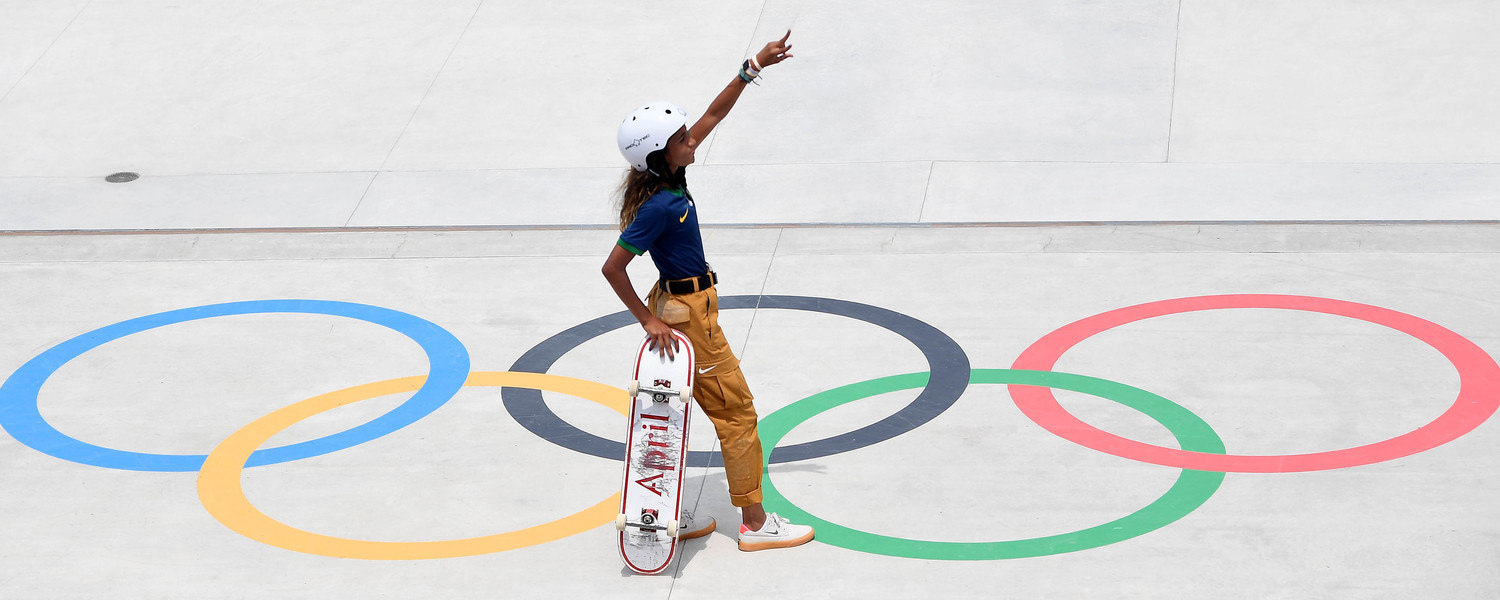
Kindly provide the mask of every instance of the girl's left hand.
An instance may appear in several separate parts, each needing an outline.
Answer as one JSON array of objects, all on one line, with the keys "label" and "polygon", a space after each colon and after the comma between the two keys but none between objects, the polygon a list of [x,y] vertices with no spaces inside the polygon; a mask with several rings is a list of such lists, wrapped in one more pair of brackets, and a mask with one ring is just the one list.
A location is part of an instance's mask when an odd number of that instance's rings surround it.
[{"label": "girl's left hand", "polygon": [[763,69],[783,61],[794,56],[789,53],[792,46],[787,42],[791,34],[789,29],[785,36],[779,40],[768,43],[756,56],[756,60]]}]

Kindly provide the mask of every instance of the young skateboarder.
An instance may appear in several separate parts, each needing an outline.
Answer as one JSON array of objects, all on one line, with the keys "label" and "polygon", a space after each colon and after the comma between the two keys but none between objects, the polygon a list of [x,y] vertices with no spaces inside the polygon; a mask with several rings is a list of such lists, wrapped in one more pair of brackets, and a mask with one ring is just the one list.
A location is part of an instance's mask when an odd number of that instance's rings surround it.
[{"label": "young skateboarder", "polygon": [[[693,398],[713,423],[720,440],[732,504],[742,510],[739,549],[746,551],[797,546],[813,539],[812,527],[791,524],[787,519],[763,510],[761,485],[763,457],[752,396],[736,359],[718,324],[717,276],[709,267],[704,254],[695,202],[686,185],[685,170],[695,159],[695,148],[727,115],[747,85],[754,81],[763,69],[790,58],[789,31],[782,39],[770,43],[742,65],[739,73],[713,101],[702,117],[688,127],[688,115],[677,105],[663,101],[646,104],[626,117],[617,131],[620,150],[631,166],[621,185],[620,237],[601,270],[606,280],[653,341],[653,349],[673,355],[672,328],[682,331],[693,344],[697,370]],[[660,277],[643,303],[637,296],[625,268],[633,258],[649,251]],[[714,527],[683,523],[684,537],[707,534]]]}]

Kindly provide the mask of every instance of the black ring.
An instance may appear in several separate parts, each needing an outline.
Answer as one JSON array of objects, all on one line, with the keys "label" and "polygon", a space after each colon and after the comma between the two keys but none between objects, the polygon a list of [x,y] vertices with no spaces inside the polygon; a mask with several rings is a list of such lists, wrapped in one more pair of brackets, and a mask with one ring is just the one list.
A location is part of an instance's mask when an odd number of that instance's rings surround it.
[{"label": "black ring", "polygon": [[[759,308],[801,310],[845,316],[880,326],[901,336],[917,346],[928,361],[929,381],[917,398],[899,411],[876,423],[838,436],[774,449],[770,462],[777,463],[814,459],[869,446],[903,434],[928,422],[952,406],[966,389],[970,376],[970,362],[965,352],[952,338],[936,328],[912,317],[891,310],[849,301],[815,297],[738,295],[720,298],[720,309],[754,309]],[[581,430],[563,420],[547,407],[540,390],[504,387],[501,394],[505,408],[518,423],[540,437],[566,448],[607,459],[622,460],[625,454],[624,444],[599,437]],[[568,351],[600,335],[638,322],[627,311],[621,311],[580,324],[553,336],[531,348],[510,367],[510,371],[544,373]],[[723,466],[719,452],[690,451],[689,466]]]}]

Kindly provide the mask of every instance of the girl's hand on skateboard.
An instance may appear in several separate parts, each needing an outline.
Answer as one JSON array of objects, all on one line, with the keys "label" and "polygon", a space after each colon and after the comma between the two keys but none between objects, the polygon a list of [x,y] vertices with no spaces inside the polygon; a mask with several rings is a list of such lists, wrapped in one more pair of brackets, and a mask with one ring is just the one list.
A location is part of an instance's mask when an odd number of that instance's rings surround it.
[{"label": "girl's hand on skateboard", "polygon": [[650,349],[657,351],[661,355],[674,360],[677,347],[677,341],[672,332],[672,328],[654,316],[641,323],[643,327],[652,340]]}]

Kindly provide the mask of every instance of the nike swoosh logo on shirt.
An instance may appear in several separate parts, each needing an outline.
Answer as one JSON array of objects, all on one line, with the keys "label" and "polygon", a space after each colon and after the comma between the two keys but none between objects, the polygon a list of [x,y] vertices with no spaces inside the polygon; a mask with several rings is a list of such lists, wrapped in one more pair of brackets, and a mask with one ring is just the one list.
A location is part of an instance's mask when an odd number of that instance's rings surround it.
[{"label": "nike swoosh logo on shirt", "polygon": [[719,365],[714,365],[707,368],[698,369],[698,374],[704,374],[714,369]]},{"label": "nike swoosh logo on shirt", "polygon": [[685,211],[683,216],[678,219],[680,223],[684,222],[688,215],[691,209],[690,207],[689,209],[685,210]]}]

